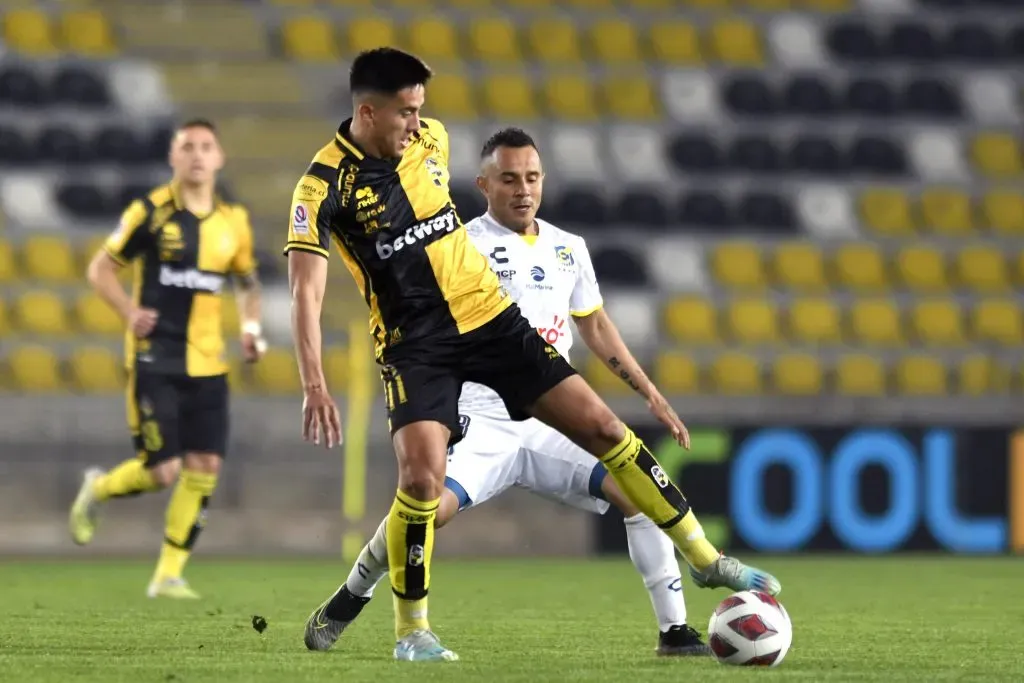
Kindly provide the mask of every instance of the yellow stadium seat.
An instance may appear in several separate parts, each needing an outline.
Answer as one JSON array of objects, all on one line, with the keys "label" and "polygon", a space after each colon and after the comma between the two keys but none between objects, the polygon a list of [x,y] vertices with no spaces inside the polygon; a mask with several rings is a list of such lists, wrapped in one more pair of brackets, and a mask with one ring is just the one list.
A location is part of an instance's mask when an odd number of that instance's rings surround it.
[{"label": "yellow stadium seat", "polygon": [[885,266],[881,252],[875,245],[866,244],[848,244],[839,248],[834,256],[835,278],[838,285],[860,293],[866,293],[882,291],[888,289],[888,284]]},{"label": "yellow stadium seat", "polygon": [[970,325],[972,336],[976,342],[997,344],[1010,347],[1024,345],[1024,325],[1019,304],[1011,299],[989,299],[980,301],[973,307],[970,318]]},{"label": "yellow stadium seat", "polygon": [[579,38],[575,23],[569,19],[553,18],[543,18],[531,22],[527,28],[527,38],[530,55],[538,61],[549,64],[576,64],[582,61]]},{"label": "yellow stadium seat", "polygon": [[48,16],[43,12],[33,9],[17,9],[7,12],[3,17],[3,39],[9,49],[32,56],[47,56],[56,54],[58,49],[54,39],[54,31]]},{"label": "yellow stadium seat", "polygon": [[983,201],[983,206],[986,222],[993,231],[1011,236],[1017,236],[1024,235],[1024,197],[1021,193],[1010,190],[995,190],[986,194]]},{"label": "yellow stadium seat", "polygon": [[948,391],[947,367],[938,359],[927,355],[913,354],[901,358],[896,365],[895,372],[895,385],[900,394],[911,396],[923,396],[934,397],[946,395]]},{"label": "yellow stadium seat", "polygon": [[716,393],[727,395],[754,395],[762,392],[762,375],[760,367],[756,359],[750,355],[734,352],[726,352],[719,355],[712,363],[710,369],[710,376],[712,388]]},{"label": "yellow stadium seat", "polygon": [[13,384],[17,390],[27,393],[54,393],[63,390],[60,364],[59,360],[52,350],[43,346],[29,345],[17,348],[8,355],[8,363]]},{"label": "yellow stadium seat", "polygon": [[448,6],[459,9],[480,10],[490,9],[494,4],[493,0],[445,0],[445,2]]},{"label": "yellow stadium seat", "polygon": [[712,275],[719,284],[735,289],[743,289],[752,290],[764,287],[766,280],[761,253],[758,245],[748,242],[735,241],[724,243],[715,249],[712,256]]},{"label": "yellow stadium seat", "polygon": [[597,118],[597,109],[594,92],[590,79],[586,75],[565,74],[551,76],[544,84],[544,94],[550,114],[558,118],[577,121],[589,121]]},{"label": "yellow stadium seat", "polygon": [[956,371],[957,378],[956,387],[958,393],[963,395],[974,396],[1003,393],[1010,387],[1010,373],[1003,367],[989,356],[981,353],[966,356],[958,363]]},{"label": "yellow stadium seat", "polygon": [[951,299],[939,299],[935,300],[927,300],[916,303],[910,313],[910,326],[916,338],[926,346],[941,347],[949,347],[960,346],[965,342],[962,314],[956,302]]},{"label": "yellow stadium seat", "polygon": [[441,72],[434,75],[430,82],[429,98],[425,106],[431,113],[439,118],[447,120],[474,120],[478,114],[470,82],[461,74],[453,72]]},{"label": "yellow stadium seat", "polygon": [[91,394],[118,393],[124,390],[124,382],[121,359],[113,350],[103,347],[81,347],[73,351],[69,360],[70,378],[75,388],[82,392]]},{"label": "yellow stadium seat", "polygon": [[884,367],[876,357],[866,354],[859,353],[843,355],[838,361],[835,368],[836,388],[840,394],[851,396],[867,396],[874,397],[884,395],[886,391],[886,379]]},{"label": "yellow stadium seat", "polygon": [[698,366],[690,356],[684,353],[670,351],[659,354],[655,362],[654,375],[657,386],[664,392],[670,395],[695,394],[700,390],[700,374]]},{"label": "yellow stadium seat", "polygon": [[636,74],[632,76],[611,77],[602,82],[602,87],[607,113],[617,119],[640,121],[652,121],[660,117],[660,108],[658,99],[650,80],[644,74]]},{"label": "yellow stadium seat", "polygon": [[590,29],[590,40],[592,52],[599,61],[610,64],[634,64],[642,61],[642,54],[637,33],[633,23],[620,19],[605,19],[597,21]]},{"label": "yellow stadium seat", "polygon": [[631,388],[619,377],[611,372],[601,359],[593,354],[587,354],[582,374],[590,385],[602,395],[627,395],[633,392]]},{"label": "yellow stadium seat", "polygon": [[455,26],[442,15],[438,14],[433,14],[413,21],[407,27],[409,49],[415,54],[424,59],[429,63],[436,63],[453,62],[459,59],[459,45]]},{"label": "yellow stadium seat", "polygon": [[1020,176],[1022,169],[1021,149],[1018,139],[1009,134],[999,133],[984,133],[978,135],[973,141],[971,153],[974,164],[985,175],[996,178],[1006,178]]},{"label": "yellow stadium seat", "polygon": [[94,257],[97,252],[103,248],[108,236],[103,234],[90,237],[77,245],[77,259],[79,272],[84,274],[88,265]]},{"label": "yellow stadium seat", "polygon": [[715,344],[720,340],[717,328],[717,313],[712,303],[705,299],[690,296],[671,299],[664,309],[666,331],[674,340],[687,344]]},{"label": "yellow stadium seat", "polygon": [[294,395],[300,392],[301,384],[294,355],[286,350],[278,348],[270,348],[259,362],[253,365],[252,372],[255,388],[262,393],[273,395]]},{"label": "yellow stadium seat", "polygon": [[626,4],[632,9],[641,10],[671,10],[675,8],[677,0],[626,0]]},{"label": "yellow stadium seat", "polygon": [[317,62],[324,63],[337,60],[339,55],[332,25],[322,18],[315,16],[300,16],[286,19],[281,28],[281,38],[284,54],[289,58],[306,62]]},{"label": "yellow stadium seat", "polygon": [[866,299],[853,302],[850,311],[850,329],[852,337],[862,344],[877,346],[899,346],[904,344],[904,336],[902,332],[899,311],[893,301],[886,299]]},{"label": "yellow stadium seat", "polygon": [[1018,283],[1024,283],[1024,251],[1022,251],[1017,255],[1016,262],[1016,271],[1015,275]]},{"label": "yellow stadium seat", "polygon": [[226,293],[222,298],[222,319],[223,331],[225,335],[234,336],[240,336],[241,332],[241,317],[236,296],[230,293]]},{"label": "yellow stadium seat", "polygon": [[733,0],[683,0],[683,4],[690,8],[705,10],[720,10],[729,8],[730,4],[732,4]]},{"label": "yellow stadium seat", "polygon": [[922,220],[924,227],[939,233],[951,235],[961,235],[971,233],[975,228],[975,224],[971,199],[965,192],[950,188],[935,188],[923,192],[921,198],[921,206]]},{"label": "yellow stadium seat", "polygon": [[504,64],[513,64],[522,60],[515,25],[507,19],[500,17],[487,17],[471,20],[468,31],[469,42],[474,57],[484,62]]},{"label": "yellow stadium seat", "polygon": [[602,10],[612,10],[616,9],[614,0],[561,0],[563,5],[585,11]]},{"label": "yellow stadium seat", "polygon": [[812,242],[792,242],[781,245],[776,248],[773,255],[773,275],[776,282],[790,289],[805,292],[817,292],[827,289],[824,267],[823,255],[820,248]]},{"label": "yellow stadium seat", "polygon": [[507,120],[529,120],[537,118],[538,112],[535,90],[527,75],[519,73],[489,74],[482,79],[482,100],[487,113],[498,119]]},{"label": "yellow stadium seat", "polygon": [[22,249],[23,270],[26,277],[54,283],[63,283],[81,280],[81,275],[76,267],[73,249],[69,243],[63,238],[50,236],[34,236],[25,240]]},{"label": "yellow stadium seat", "polygon": [[793,3],[792,0],[739,0],[740,4],[757,11],[772,12],[780,12],[791,8]]},{"label": "yellow stadium seat", "polygon": [[684,21],[674,20],[658,22],[651,26],[648,39],[655,57],[662,63],[676,66],[701,64],[703,61],[701,41],[698,31],[694,25]]},{"label": "yellow stadium seat", "polygon": [[911,235],[915,230],[908,197],[903,191],[895,189],[872,189],[864,192],[860,199],[861,212],[864,223],[874,232],[880,235]]},{"label": "yellow stadium seat", "polygon": [[121,319],[120,315],[97,294],[92,292],[88,292],[80,295],[77,299],[75,305],[75,316],[78,322],[78,327],[84,332],[90,334],[115,336],[124,334],[126,330],[126,323]]},{"label": "yellow stadium seat", "polygon": [[775,307],[770,301],[763,299],[740,299],[730,303],[727,309],[726,316],[727,324],[731,335],[738,343],[750,345],[767,344],[777,342],[779,338]]},{"label": "yellow stadium seat", "polygon": [[1004,251],[996,247],[979,245],[965,248],[958,252],[955,258],[955,269],[958,282],[967,288],[980,293],[999,293],[1008,290],[1010,286],[1010,279]]},{"label": "yellow stadium seat", "polygon": [[14,249],[8,241],[0,238],[0,283],[10,283],[17,279],[18,273],[15,261]]},{"label": "yellow stadium seat", "polygon": [[797,0],[798,5],[814,11],[825,12],[844,12],[849,10],[855,0]]},{"label": "yellow stadium seat", "polygon": [[105,16],[100,11],[87,9],[68,12],[62,16],[61,25],[61,36],[63,44],[72,52],[80,55],[98,57],[109,56],[117,52],[111,27]]},{"label": "yellow stadium seat", "polygon": [[511,8],[537,11],[547,9],[550,7],[551,3],[547,0],[504,0],[503,4]]},{"label": "yellow stadium seat", "polygon": [[397,38],[395,26],[390,20],[384,17],[366,17],[351,20],[346,26],[347,45],[349,52],[353,54],[383,46],[397,45]]},{"label": "yellow stadium seat", "polygon": [[709,37],[709,52],[720,61],[730,65],[741,66],[760,66],[763,62],[763,55],[761,43],[756,26],[743,20],[734,19],[718,21],[711,27]]},{"label": "yellow stadium seat", "polygon": [[798,353],[789,353],[776,358],[772,368],[772,383],[776,391],[782,394],[789,395],[810,396],[820,394],[823,387],[823,375],[820,361],[813,355]]},{"label": "yellow stadium seat", "polygon": [[946,267],[945,258],[941,252],[931,247],[922,246],[902,248],[897,254],[895,264],[897,274],[904,285],[911,290],[924,293],[946,291],[948,284],[946,274]]},{"label": "yellow stadium seat", "polygon": [[348,351],[345,347],[337,346],[332,346],[324,352],[324,370],[329,390],[333,393],[341,393],[347,388],[349,375],[349,360]]},{"label": "yellow stadium seat", "polygon": [[411,9],[419,11],[422,11],[430,8],[432,4],[431,0],[389,0],[389,3],[392,7],[402,9]]},{"label": "yellow stadium seat", "polygon": [[790,335],[794,342],[815,346],[839,343],[842,337],[839,311],[834,301],[827,298],[816,298],[812,299],[796,299],[789,308],[788,325]]},{"label": "yellow stadium seat", "polygon": [[0,299],[0,335],[7,335],[11,329],[11,323],[7,303],[4,299]]},{"label": "yellow stadium seat", "polygon": [[21,328],[26,332],[42,335],[63,335],[69,331],[69,325],[64,304],[60,297],[51,291],[43,290],[35,290],[24,293],[15,301],[15,314]]}]

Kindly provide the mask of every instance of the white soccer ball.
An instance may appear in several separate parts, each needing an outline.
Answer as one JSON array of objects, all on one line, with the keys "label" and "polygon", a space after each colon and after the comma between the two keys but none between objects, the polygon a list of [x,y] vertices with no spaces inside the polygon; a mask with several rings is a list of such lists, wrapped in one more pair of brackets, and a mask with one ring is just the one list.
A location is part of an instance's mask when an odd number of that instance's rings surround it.
[{"label": "white soccer ball", "polygon": [[743,666],[778,666],[784,659],[792,643],[792,623],[786,610],[776,598],[759,591],[742,591],[725,598],[716,608],[710,619],[708,629],[709,645],[715,657],[720,663]]}]

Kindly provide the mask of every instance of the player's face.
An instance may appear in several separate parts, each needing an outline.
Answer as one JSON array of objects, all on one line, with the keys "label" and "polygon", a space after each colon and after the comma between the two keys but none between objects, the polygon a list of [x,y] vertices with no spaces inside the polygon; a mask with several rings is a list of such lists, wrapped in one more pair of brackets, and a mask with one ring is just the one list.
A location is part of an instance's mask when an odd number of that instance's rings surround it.
[{"label": "player's face", "polygon": [[393,96],[381,99],[369,110],[375,142],[382,155],[386,157],[400,157],[411,142],[412,135],[420,129],[420,112],[425,99],[425,89],[421,84],[400,90]]},{"label": "player's face", "polygon": [[520,148],[499,147],[483,165],[482,174],[477,180],[478,186],[487,198],[489,212],[504,226],[521,233],[532,225],[541,202],[544,176],[537,150],[528,146]]},{"label": "player's face", "polygon": [[191,184],[206,184],[215,182],[217,172],[223,167],[224,159],[222,150],[215,134],[205,127],[192,127],[178,131],[172,141],[170,156],[170,162],[176,178]]}]

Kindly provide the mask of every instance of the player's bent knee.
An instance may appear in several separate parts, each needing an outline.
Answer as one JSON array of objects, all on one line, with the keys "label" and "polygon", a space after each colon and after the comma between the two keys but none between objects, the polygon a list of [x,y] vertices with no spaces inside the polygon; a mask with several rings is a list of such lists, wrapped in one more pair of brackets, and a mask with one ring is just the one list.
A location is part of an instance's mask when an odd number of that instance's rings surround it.
[{"label": "player's bent knee", "polygon": [[615,482],[612,477],[606,476],[601,483],[601,491],[607,501],[616,507],[622,513],[624,517],[629,518],[639,514],[640,510],[628,499]]},{"label": "player's bent knee", "polygon": [[222,459],[219,454],[210,452],[191,452],[185,455],[184,465],[186,469],[203,473],[216,475],[220,473]]},{"label": "player's bent knee", "polygon": [[444,488],[435,520],[435,528],[439,529],[444,526],[458,513],[459,507],[458,497],[449,488]]},{"label": "player's bent knee", "polygon": [[154,484],[161,489],[170,487],[177,481],[181,468],[181,461],[178,457],[160,463],[150,468],[151,475],[153,479]]}]

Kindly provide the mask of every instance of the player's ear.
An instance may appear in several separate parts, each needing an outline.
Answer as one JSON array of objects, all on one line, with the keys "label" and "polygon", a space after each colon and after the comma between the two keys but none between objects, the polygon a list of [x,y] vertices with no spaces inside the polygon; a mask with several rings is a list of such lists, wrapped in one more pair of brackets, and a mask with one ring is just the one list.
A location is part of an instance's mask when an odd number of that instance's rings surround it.
[{"label": "player's ear", "polygon": [[215,168],[214,170],[218,171],[222,170],[224,166],[226,161],[225,154],[223,148],[218,140],[216,143],[216,155]]},{"label": "player's ear", "polygon": [[486,196],[488,192],[488,179],[482,175],[478,175],[475,182],[478,189]]}]

